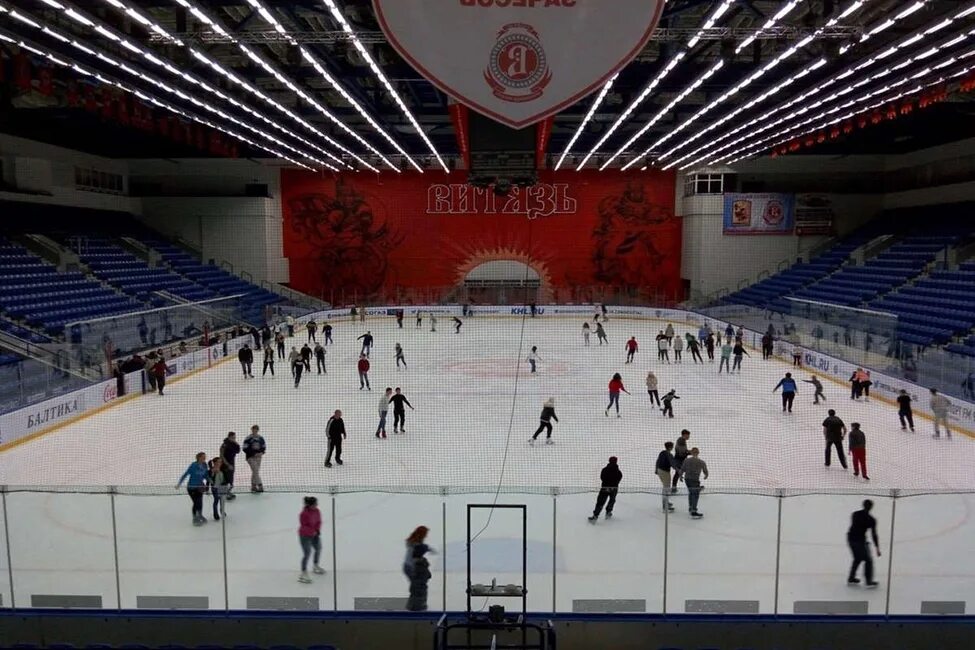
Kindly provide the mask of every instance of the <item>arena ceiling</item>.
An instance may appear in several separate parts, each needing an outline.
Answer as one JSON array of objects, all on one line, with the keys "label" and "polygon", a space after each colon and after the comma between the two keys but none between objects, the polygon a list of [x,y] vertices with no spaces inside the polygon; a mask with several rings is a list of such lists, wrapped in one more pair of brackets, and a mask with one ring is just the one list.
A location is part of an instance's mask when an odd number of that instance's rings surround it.
[{"label": "arena ceiling", "polygon": [[[968,115],[967,91],[975,45],[975,0],[668,0],[656,35],[636,58],[607,86],[556,116],[547,153],[553,168],[694,167],[768,154],[813,138],[832,154],[891,151],[889,132],[898,130],[889,108],[911,103],[910,149],[952,139],[952,126]],[[8,51],[26,47],[31,55],[74,67],[79,77],[112,82],[249,139],[246,155],[283,157],[317,169],[437,169],[452,167],[459,151],[448,111],[448,98],[409,66],[384,39],[368,0],[0,0],[0,35]],[[171,144],[157,143],[150,137],[104,136],[94,120],[77,115],[78,109],[15,103],[4,129],[112,155],[176,156]],[[951,102],[956,120],[924,119],[921,104]],[[888,123],[881,138],[858,133],[876,122],[878,111]]]}]

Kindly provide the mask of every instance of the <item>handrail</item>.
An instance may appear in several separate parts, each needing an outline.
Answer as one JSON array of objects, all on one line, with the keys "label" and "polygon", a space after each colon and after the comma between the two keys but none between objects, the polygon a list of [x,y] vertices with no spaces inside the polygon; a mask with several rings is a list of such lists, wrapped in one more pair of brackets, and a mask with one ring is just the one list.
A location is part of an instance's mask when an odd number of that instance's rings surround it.
[{"label": "handrail", "polygon": [[88,381],[92,381],[96,379],[82,371],[74,370],[70,364],[70,359],[65,356],[63,350],[53,351],[5,332],[0,332],[0,345],[10,351],[58,370]]}]

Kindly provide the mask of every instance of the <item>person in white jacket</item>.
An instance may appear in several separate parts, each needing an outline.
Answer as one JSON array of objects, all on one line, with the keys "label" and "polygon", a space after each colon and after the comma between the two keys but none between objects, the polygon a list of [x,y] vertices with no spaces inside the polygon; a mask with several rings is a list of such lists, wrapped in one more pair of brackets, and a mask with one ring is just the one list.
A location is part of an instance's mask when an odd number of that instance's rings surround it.
[{"label": "person in white jacket", "polygon": [[934,416],[934,426],[935,432],[933,438],[940,438],[940,425],[944,426],[946,434],[949,439],[952,437],[948,422],[951,403],[946,397],[938,392],[936,388],[931,388],[930,408]]},{"label": "person in white jacket", "polygon": [[387,387],[383,396],[380,397],[378,409],[379,413],[379,422],[375,436],[378,438],[387,438],[386,430],[385,428],[387,415],[389,407],[389,402],[393,394],[393,390],[391,387]]},{"label": "person in white jacket", "polygon": [[658,390],[658,381],[656,376],[653,371],[649,371],[646,378],[646,384],[652,407],[655,402],[657,407],[661,406]]}]

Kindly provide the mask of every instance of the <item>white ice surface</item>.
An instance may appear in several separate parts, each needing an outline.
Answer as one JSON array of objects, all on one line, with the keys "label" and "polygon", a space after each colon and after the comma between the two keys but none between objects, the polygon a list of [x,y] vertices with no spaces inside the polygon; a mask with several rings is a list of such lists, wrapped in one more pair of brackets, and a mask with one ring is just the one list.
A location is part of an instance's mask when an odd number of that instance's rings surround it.
[{"label": "white ice surface", "polygon": [[[9,541],[0,527],[0,597],[10,603],[9,548],[17,606],[28,606],[32,594],[99,594],[106,607],[134,607],[137,595],[207,595],[212,609],[225,607],[223,532],[226,536],[229,607],[243,608],[248,596],[315,596],[323,609],[351,609],[357,597],[403,597],[407,585],[399,571],[403,538],[418,524],[429,525],[434,548],[430,608],[442,607],[445,581],[448,609],[464,609],[465,505],[492,502],[507,438],[521,321],[469,318],[458,336],[442,318],[437,333],[396,328],[391,319],[336,325],[336,345],[329,348],[327,377],[308,376],[297,391],[279,363],[277,378],[243,380],[235,360],[171,385],[165,397],[142,396],[0,454],[0,482],[12,485],[121,486],[115,502],[119,583],[116,589],[111,499],[103,494],[13,492],[6,494]],[[975,496],[941,492],[972,488],[973,444],[968,437],[933,441],[930,423],[919,418],[917,434],[901,432],[894,407],[880,402],[853,403],[844,387],[825,382],[830,403],[847,422],[860,421],[867,434],[871,491],[899,488],[933,493],[895,500],[875,495],[883,555],[876,563],[881,590],[849,589],[844,583],[849,557],[844,539],[849,513],[858,508],[866,484],[836,466],[823,468],[820,425],[826,408],[812,406],[807,384],[801,384],[794,416],[783,415],[772,388],[788,366],[746,357],[742,375],[716,375],[716,365],[659,365],[651,337],[663,324],[613,318],[607,328],[613,346],[582,348],[579,320],[528,320],[521,359],[536,344],[543,360],[534,378],[522,363],[504,480],[506,490],[530,489],[534,494],[503,493],[501,502],[528,504],[529,609],[571,611],[574,598],[633,598],[646,600],[647,612],[663,610],[666,529],[666,611],[683,612],[686,599],[759,600],[761,612],[791,613],[795,600],[868,600],[870,614],[888,611],[916,615],[923,600],[975,601],[971,553]],[[198,449],[213,454],[228,429],[244,436],[251,423],[259,423],[268,441],[263,495],[240,494],[224,523],[190,527],[187,496],[171,487]],[[658,494],[635,492],[658,487],[651,468],[660,445],[686,426],[712,472],[700,504],[706,518],[689,521],[683,491],[675,497],[676,514],[665,519]],[[509,512],[499,510],[474,546],[475,581],[518,582],[520,527]],[[318,493],[325,518],[323,566],[330,572],[309,585],[295,583],[299,553],[294,529],[304,492]],[[598,473],[609,455],[618,455],[625,478],[613,521],[586,522],[595,495],[570,492],[598,487]],[[418,410],[408,411],[407,434],[376,441],[374,436],[379,389],[400,384]],[[350,431],[343,468],[323,469],[323,423],[334,408],[342,408]],[[368,327],[377,336],[371,392],[357,390],[354,338]],[[642,379],[650,366],[658,373],[661,388],[679,390],[674,421],[649,409]],[[542,401],[552,395],[557,401],[556,445],[528,447]],[[621,371],[632,396],[623,395],[623,418],[605,418],[606,384],[613,371]],[[635,364],[623,365],[623,343],[632,333],[643,345]],[[404,345],[410,370],[396,373],[391,350],[396,340]],[[334,547],[329,486],[374,488],[335,496]],[[769,491],[778,487],[834,493],[776,498]],[[778,598],[775,603],[776,547],[781,502]],[[246,489],[248,471],[242,462],[236,483]],[[413,486],[428,494],[382,493]],[[482,512],[474,517],[475,533],[485,522]],[[895,524],[893,555],[890,550],[891,519]],[[549,486],[564,492],[553,500]]]}]

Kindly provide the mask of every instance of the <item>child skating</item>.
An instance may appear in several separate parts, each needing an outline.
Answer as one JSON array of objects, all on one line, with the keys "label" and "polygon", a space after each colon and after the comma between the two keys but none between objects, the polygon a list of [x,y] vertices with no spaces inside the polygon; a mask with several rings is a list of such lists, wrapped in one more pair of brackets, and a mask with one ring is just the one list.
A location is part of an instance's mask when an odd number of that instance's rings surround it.
[{"label": "child skating", "polygon": [[590,336],[591,330],[590,326],[588,322],[583,322],[582,329],[584,344],[585,348],[590,346]]},{"label": "child skating", "polygon": [[820,397],[824,401],[826,401],[826,398],[823,392],[823,386],[819,379],[814,375],[812,375],[810,380],[801,380],[805,383],[809,383],[813,385],[815,390],[814,396],[814,400],[813,404],[819,404]]},{"label": "child skating", "polygon": [[553,444],[551,439],[553,428],[551,420],[559,421],[554,409],[555,397],[551,397],[544,402],[542,411],[540,415],[540,423],[529,442],[532,446],[542,430],[546,430],[546,444]]},{"label": "child skating", "polygon": [[663,406],[662,411],[663,416],[667,417],[674,418],[673,404],[673,400],[681,398],[676,395],[676,389],[672,389],[663,396],[662,401]]},{"label": "child skating", "polygon": [[536,374],[537,366],[537,362],[541,359],[537,352],[537,346],[532,346],[531,351],[526,359],[530,366],[530,374]]}]

